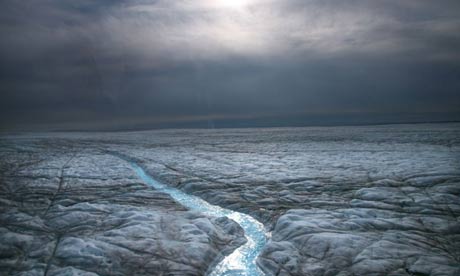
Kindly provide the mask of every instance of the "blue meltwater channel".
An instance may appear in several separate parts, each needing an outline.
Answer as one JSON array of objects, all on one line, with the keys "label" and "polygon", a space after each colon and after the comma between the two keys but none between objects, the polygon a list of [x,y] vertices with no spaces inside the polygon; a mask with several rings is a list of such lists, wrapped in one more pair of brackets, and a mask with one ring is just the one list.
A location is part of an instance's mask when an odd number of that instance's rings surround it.
[{"label": "blue meltwater channel", "polygon": [[159,182],[148,175],[140,166],[135,163],[130,161],[131,166],[140,178],[147,184],[153,187],[157,190],[169,194],[175,200],[182,205],[194,211],[198,211],[210,216],[221,217],[225,216],[237,222],[244,230],[247,242],[238,248],[232,253],[224,258],[221,262],[216,265],[209,275],[216,276],[228,276],[232,275],[245,276],[258,276],[265,275],[256,264],[256,259],[259,254],[266,243],[269,234],[265,230],[264,225],[249,215],[242,213],[226,209],[209,203],[198,197],[184,193],[180,190]]}]

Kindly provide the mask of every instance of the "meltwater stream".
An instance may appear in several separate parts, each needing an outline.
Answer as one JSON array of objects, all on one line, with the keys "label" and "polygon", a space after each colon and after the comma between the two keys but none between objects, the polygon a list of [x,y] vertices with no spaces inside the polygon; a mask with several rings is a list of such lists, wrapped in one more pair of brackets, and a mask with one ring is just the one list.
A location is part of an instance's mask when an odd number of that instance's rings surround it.
[{"label": "meltwater stream", "polygon": [[221,217],[225,216],[236,221],[244,230],[248,242],[238,248],[231,254],[227,256],[219,263],[209,275],[216,276],[228,276],[232,275],[245,276],[259,276],[264,274],[256,264],[256,259],[266,242],[268,233],[265,230],[264,225],[252,217],[246,214],[226,209],[218,206],[212,205],[200,198],[192,195],[187,194],[179,190],[159,182],[150,177],[140,166],[133,162],[129,161],[133,169],[142,180],[149,185],[160,191],[168,194],[182,205],[192,210],[201,212],[211,216]]}]

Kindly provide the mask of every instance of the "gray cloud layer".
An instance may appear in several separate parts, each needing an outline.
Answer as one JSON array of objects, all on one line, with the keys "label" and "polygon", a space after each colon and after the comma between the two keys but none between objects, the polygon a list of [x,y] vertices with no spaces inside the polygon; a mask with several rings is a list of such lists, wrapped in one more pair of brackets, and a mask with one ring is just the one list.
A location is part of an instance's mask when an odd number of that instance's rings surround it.
[{"label": "gray cloud layer", "polygon": [[3,128],[34,125],[80,127],[172,126],[197,121],[223,121],[227,123],[266,118],[277,124],[294,119],[296,123],[323,116],[343,116],[350,113],[355,117],[383,114],[389,118],[397,114],[450,114],[442,118],[452,119],[460,113],[460,1],[389,0],[385,1],[238,0],[182,0],[78,1],[56,0],[24,1],[4,0],[0,5],[0,115]]}]

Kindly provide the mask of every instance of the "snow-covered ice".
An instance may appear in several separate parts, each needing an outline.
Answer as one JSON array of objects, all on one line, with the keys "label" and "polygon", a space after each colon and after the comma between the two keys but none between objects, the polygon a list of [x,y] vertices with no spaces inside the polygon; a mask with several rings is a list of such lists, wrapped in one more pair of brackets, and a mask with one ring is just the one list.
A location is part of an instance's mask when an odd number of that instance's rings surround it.
[{"label": "snow-covered ice", "polygon": [[[5,135],[0,140],[0,170],[1,174],[0,217],[0,270],[14,273],[40,271],[52,274],[92,272],[98,275],[119,274],[146,274],[161,271],[175,275],[201,275],[222,257],[244,243],[242,229],[234,222],[222,224],[220,218],[186,210],[168,196],[143,184],[128,165],[113,154],[128,156],[156,179],[222,207],[249,214],[265,224],[272,234],[258,259],[259,266],[268,275],[460,275],[460,124],[420,124],[378,126],[199,130],[167,130],[108,133],[56,133]],[[204,225],[213,226],[211,232],[200,229]]]}]

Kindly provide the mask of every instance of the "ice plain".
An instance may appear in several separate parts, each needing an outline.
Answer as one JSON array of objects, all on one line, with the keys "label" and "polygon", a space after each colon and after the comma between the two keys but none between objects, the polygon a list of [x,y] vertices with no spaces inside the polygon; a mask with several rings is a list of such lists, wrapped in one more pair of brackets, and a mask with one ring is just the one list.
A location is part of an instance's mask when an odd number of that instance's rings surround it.
[{"label": "ice plain", "polygon": [[210,265],[245,242],[241,228],[234,221],[210,217],[186,210],[167,196],[143,184],[118,155],[127,156],[144,167],[150,175],[184,191],[226,208],[248,213],[263,222],[272,233],[270,240],[259,257],[258,264],[267,275],[460,275],[460,124],[418,124],[412,125],[248,129],[166,130],[129,132],[12,134],[1,136],[0,143],[0,272],[11,275],[203,275]]}]

